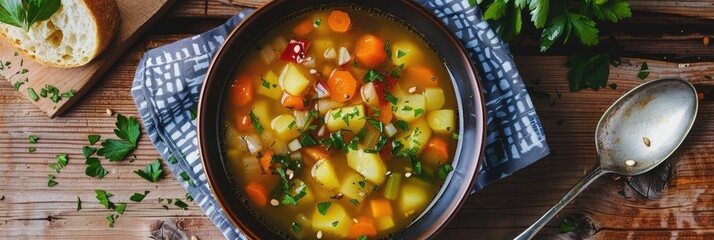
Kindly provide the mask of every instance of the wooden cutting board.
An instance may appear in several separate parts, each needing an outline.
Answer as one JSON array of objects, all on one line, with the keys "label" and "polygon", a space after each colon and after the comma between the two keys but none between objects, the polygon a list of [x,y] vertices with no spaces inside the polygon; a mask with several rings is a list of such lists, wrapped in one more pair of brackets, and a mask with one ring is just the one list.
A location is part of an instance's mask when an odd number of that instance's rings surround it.
[{"label": "wooden cutting board", "polygon": [[[71,105],[79,100],[91,87],[95,83],[100,80],[105,72],[112,67],[116,60],[123,55],[136,40],[173,5],[176,0],[116,0],[121,18],[120,28],[108,49],[87,65],[75,68],[55,68],[39,64],[20,53],[16,53],[16,49],[4,38],[0,38],[0,63],[5,65],[0,71],[0,75],[13,85],[18,81],[25,82],[18,88],[18,94],[22,94],[37,107],[51,118],[56,117],[68,109]],[[40,97],[39,101],[33,101],[27,88],[31,88],[38,94],[47,85],[55,86],[61,94],[75,90],[74,96],[62,99],[55,103],[47,95],[47,98]]]}]

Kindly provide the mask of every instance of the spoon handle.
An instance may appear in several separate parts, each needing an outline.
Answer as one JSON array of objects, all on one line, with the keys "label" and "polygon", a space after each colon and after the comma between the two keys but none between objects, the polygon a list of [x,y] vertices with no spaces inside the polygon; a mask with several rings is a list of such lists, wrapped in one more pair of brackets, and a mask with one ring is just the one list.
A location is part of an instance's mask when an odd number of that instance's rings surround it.
[{"label": "spoon handle", "polygon": [[529,240],[544,226],[560,211],[572,200],[581,192],[595,180],[599,177],[606,173],[598,166],[596,166],[587,173],[580,181],[575,184],[571,190],[539,219],[527,229],[518,236],[513,239],[515,240]]}]

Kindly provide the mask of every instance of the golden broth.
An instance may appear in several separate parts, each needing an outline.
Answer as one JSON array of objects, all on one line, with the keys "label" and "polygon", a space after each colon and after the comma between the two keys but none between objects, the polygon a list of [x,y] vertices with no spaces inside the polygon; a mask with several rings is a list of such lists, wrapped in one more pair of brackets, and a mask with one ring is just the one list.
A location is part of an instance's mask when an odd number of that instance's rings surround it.
[{"label": "golden broth", "polygon": [[[385,237],[409,225],[432,200],[443,184],[440,174],[448,173],[456,146],[455,133],[457,108],[452,84],[442,61],[417,35],[397,23],[380,16],[352,9],[338,8],[318,11],[291,20],[269,33],[239,66],[224,109],[225,122],[227,126],[225,140],[229,162],[236,183],[260,215],[282,232],[301,238],[336,238]],[[355,59],[371,60],[357,55],[358,44],[367,33],[387,42],[392,56],[376,67],[369,68]],[[281,55],[292,38],[307,39],[310,44],[300,63],[281,60]],[[348,73],[357,81],[357,89],[351,94],[333,95],[339,91],[332,83],[331,76],[334,69]],[[364,97],[362,88],[369,85],[391,87],[390,94],[399,99],[396,105],[386,97],[375,94],[379,104],[370,107],[374,98]],[[334,10],[346,11],[351,22],[348,32],[335,32],[343,27],[338,20],[333,28],[330,16]],[[301,92],[304,105],[292,108],[285,107],[285,92]],[[398,83],[375,79],[369,84],[363,78],[372,69],[384,79],[396,79]],[[306,88],[295,87],[295,73],[309,82]],[[340,132],[347,152],[332,140],[335,132]],[[332,94],[326,98],[315,89],[318,82]],[[341,58],[342,47],[350,56],[348,63],[338,66]],[[381,137],[388,140],[379,152],[358,149],[376,149]],[[348,128],[364,127],[351,131],[329,131],[330,126]],[[301,163],[300,169],[279,163],[280,157],[292,164]],[[300,126],[309,116],[311,111],[320,118]],[[421,165],[420,174],[414,161],[406,160],[411,156],[418,158]],[[298,198],[304,187],[304,195],[292,205],[289,198]],[[347,106],[362,106],[361,110],[348,114],[352,108]],[[404,145],[399,152],[395,150],[395,140]],[[313,139],[320,145],[303,147]],[[282,176],[283,172],[288,183],[286,192]],[[329,104],[343,106],[344,113]],[[310,135],[311,139],[301,141],[303,134]],[[361,137],[354,144],[350,145],[355,136]],[[415,153],[409,154],[408,148],[416,148]],[[263,127],[262,134],[258,134],[257,127]],[[422,80],[427,74],[431,82]],[[390,121],[385,115],[394,115]],[[446,116],[451,113],[451,123]],[[295,142],[301,143],[296,150]]]}]

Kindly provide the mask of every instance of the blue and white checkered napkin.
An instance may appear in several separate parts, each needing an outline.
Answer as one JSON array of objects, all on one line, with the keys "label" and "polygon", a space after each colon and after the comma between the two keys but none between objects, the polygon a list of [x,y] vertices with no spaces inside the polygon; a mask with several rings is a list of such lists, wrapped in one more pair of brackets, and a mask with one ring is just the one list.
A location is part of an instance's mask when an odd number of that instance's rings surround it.
[{"label": "blue and white checkered napkin", "polygon": [[[252,10],[248,10],[235,16],[221,26],[208,32],[148,51],[140,62],[133,83],[132,93],[147,132],[152,142],[165,160],[175,156],[179,163],[167,165],[207,215],[218,227],[227,239],[241,239],[245,238],[228,219],[212,194],[203,171],[197,148],[196,127],[191,111],[197,105],[200,89],[211,59],[228,34]],[[480,73],[486,102],[487,124],[486,154],[475,190],[479,190],[488,184],[506,176],[546,156],[549,151],[540,122],[507,46],[499,40],[487,22],[483,21],[479,8],[468,5],[468,0],[455,1],[443,0],[418,0],[421,4],[430,10],[448,26],[464,44]],[[182,172],[188,174],[196,185],[191,185],[181,177]]]}]

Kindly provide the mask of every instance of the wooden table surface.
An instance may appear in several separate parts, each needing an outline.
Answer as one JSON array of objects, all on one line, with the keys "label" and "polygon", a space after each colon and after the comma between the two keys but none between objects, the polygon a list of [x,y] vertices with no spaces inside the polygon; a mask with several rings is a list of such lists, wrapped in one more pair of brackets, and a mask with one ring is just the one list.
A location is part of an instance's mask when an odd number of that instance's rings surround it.
[{"label": "wooden table surface", "polygon": [[[160,228],[177,227],[189,237],[196,236],[200,239],[221,239],[222,235],[193,202],[188,210],[164,209],[158,198],[184,198],[185,191],[171,174],[152,184],[132,173],[159,156],[145,133],[141,137],[134,162],[104,163],[110,174],[101,180],[85,176],[82,150],[88,134],[100,134],[105,138],[112,136],[115,118],[105,115],[106,108],[125,115],[138,116],[130,94],[131,83],[141,54],[148,49],[199,33],[218,25],[243,8],[260,6],[265,0],[184,0],[178,2],[159,23],[125,54],[94,88],[63,116],[50,120],[4,81],[0,81],[0,239],[32,238],[87,239],[144,239]],[[594,130],[601,115],[609,105],[625,92],[644,82],[636,77],[641,63],[646,60],[652,72],[647,80],[674,76],[687,78],[703,89],[709,89],[713,82],[705,77],[714,73],[714,47],[702,44],[703,36],[714,35],[714,1],[699,0],[681,1],[629,0],[634,11],[633,18],[616,25],[601,26],[603,37],[614,36],[624,47],[622,65],[611,68],[611,82],[616,83],[618,89],[585,90],[578,93],[569,93],[564,55],[573,49],[555,49],[546,55],[538,54],[535,35],[530,29],[512,43],[517,65],[527,84],[539,92],[549,93],[550,98],[532,96],[552,151],[550,156],[470,197],[464,206],[438,238],[443,239],[501,239],[512,238],[534,221],[561,197],[595,163]],[[656,174],[631,178],[607,175],[594,183],[542,230],[538,238],[549,239],[589,238],[602,239],[667,239],[671,237],[714,238],[714,145],[714,104],[707,100],[700,102],[699,114],[693,130],[681,148]],[[113,201],[130,203],[112,229],[104,218],[109,212],[95,200],[94,189],[103,189],[114,194]],[[59,185],[47,188],[47,175],[54,172],[47,167],[58,153],[69,153],[69,164],[58,176]],[[560,234],[556,230],[567,217],[579,225],[575,232]],[[129,202],[131,193],[151,190],[149,197],[140,203]],[[28,153],[30,134],[39,136],[36,153]],[[82,199],[82,210],[76,211],[77,196]],[[637,189],[644,189],[646,197],[638,193]]]}]

